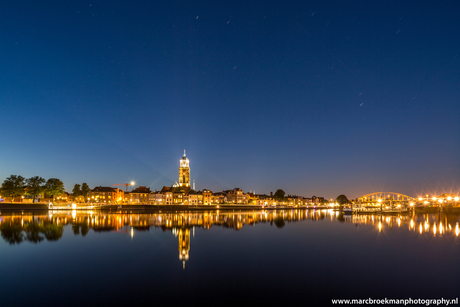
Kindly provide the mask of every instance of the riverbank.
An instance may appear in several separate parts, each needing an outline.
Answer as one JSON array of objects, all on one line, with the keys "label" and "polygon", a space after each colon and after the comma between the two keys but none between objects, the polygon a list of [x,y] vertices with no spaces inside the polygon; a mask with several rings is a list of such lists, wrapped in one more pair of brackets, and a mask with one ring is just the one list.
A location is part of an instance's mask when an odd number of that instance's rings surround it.
[{"label": "riverbank", "polygon": [[11,210],[15,211],[15,210],[19,211],[30,210],[48,210],[48,205],[43,203],[39,204],[29,203],[0,203],[0,210]]},{"label": "riverbank", "polygon": [[70,204],[56,204],[49,208],[47,204],[9,203],[0,203],[0,210],[16,211],[33,210],[51,210],[55,211],[62,210],[92,210],[118,212],[148,212],[171,211],[196,211],[219,210],[281,210],[304,209],[330,209],[329,207],[313,206],[292,207],[284,206],[270,207],[254,205],[243,205],[225,204],[200,206],[184,205],[106,205],[102,206],[92,205],[80,205],[73,206]]},{"label": "riverbank", "polygon": [[[291,207],[285,206],[271,207],[252,205],[243,205],[225,204],[200,206],[182,205],[115,205],[99,206],[79,204],[74,207],[70,204],[55,204],[52,208],[48,208],[48,204],[38,203],[0,203],[0,211],[32,211],[51,210],[55,211],[62,210],[66,211],[69,210],[88,210],[131,213],[132,212],[150,212],[173,211],[199,211],[220,210],[224,211],[231,210],[278,210],[313,209],[319,210],[326,209],[331,209],[330,207],[316,206]],[[417,213],[436,213],[440,211],[440,207],[419,207],[413,209]],[[456,213],[460,214],[460,207],[445,207],[441,210],[446,213]],[[379,214],[379,211],[369,212],[364,211],[362,212],[357,212],[357,214]]]}]

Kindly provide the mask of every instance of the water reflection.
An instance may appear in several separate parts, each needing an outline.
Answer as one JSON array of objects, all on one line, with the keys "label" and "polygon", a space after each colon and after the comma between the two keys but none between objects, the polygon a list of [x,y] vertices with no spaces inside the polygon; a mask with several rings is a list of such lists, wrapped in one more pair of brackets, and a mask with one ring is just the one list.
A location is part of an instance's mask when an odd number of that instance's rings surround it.
[{"label": "water reflection", "polygon": [[69,212],[61,211],[56,211],[45,214],[22,214],[0,215],[0,230],[2,238],[10,244],[19,244],[23,242],[39,243],[45,240],[50,241],[57,241],[62,237],[65,225],[70,225],[74,235],[86,236],[90,229],[98,233],[110,231],[130,233],[132,239],[137,231],[147,231],[151,228],[160,228],[164,231],[170,231],[179,239],[179,259],[185,263],[189,258],[190,244],[190,230],[195,227],[206,229],[216,226],[238,230],[246,226],[253,226],[259,223],[269,223],[281,229],[288,223],[304,220],[338,222],[372,226],[379,232],[391,231],[395,228],[404,229],[422,235],[442,236],[447,235],[459,236],[460,232],[459,226],[460,214],[451,213],[447,214],[412,214],[385,216],[375,214],[365,215],[347,215],[342,212],[331,210],[298,210],[223,212],[218,210],[202,212],[176,212],[144,214],[133,214],[125,212],[113,213],[105,213],[96,211],[78,212],[74,210]]},{"label": "water reflection", "polygon": [[46,218],[48,216],[13,216],[4,216],[0,217],[0,232],[3,239],[11,245],[22,243],[24,240],[33,243],[39,243],[45,239],[49,241],[57,241],[62,237],[64,229],[63,225],[57,224],[55,220]]}]

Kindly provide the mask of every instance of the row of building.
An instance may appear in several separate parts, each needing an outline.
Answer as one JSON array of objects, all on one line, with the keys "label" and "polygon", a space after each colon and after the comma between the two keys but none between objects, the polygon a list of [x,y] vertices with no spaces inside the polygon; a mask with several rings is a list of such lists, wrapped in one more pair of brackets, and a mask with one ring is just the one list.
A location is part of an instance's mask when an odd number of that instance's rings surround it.
[{"label": "row of building", "polygon": [[[149,187],[141,186],[131,191],[124,191],[117,188],[100,186],[91,190],[87,199],[90,203],[107,204],[133,204],[156,205],[196,205],[241,204],[264,205],[278,205],[282,204],[287,205],[297,206],[320,203],[323,199],[319,197],[306,198],[299,196],[294,196],[288,195],[288,197],[281,201],[274,198],[272,192],[270,195],[249,193],[245,193],[239,188],[217,192],[213,192],[207,189],[199,191],[190,190],[186,191],[177,187],[163,187],[161,191],[151,191]],[[77,198],[74,201],[85,202],[83,197]]]}]

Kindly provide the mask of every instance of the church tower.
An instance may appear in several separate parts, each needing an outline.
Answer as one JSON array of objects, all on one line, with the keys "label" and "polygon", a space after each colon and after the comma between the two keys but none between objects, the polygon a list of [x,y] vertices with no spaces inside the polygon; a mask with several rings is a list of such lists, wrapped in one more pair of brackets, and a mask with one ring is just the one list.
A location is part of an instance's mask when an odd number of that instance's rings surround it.
[{"label": "church tower", "polygon": [[182,158],[180,159],[179,176],[179,186],[183,188],[187,188],[190,189],[190,175],[189,160],[186,156],[185,151],[184,149],[184,154]]}]

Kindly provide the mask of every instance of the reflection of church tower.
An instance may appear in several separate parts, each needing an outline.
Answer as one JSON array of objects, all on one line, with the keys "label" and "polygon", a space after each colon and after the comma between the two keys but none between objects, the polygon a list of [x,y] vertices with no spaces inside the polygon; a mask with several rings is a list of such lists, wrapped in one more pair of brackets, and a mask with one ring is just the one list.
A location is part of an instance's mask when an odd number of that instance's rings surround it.
[{"label": "reflection of church tower", "polygon": [[190,242],[190,229],[180,229],[179,232],[179,249],[178,247],[179,253],[179,258],[183,263],[183,267],[185,270],[185,262],[189,260]]},{"label": "reflection of church tower", "polygon": [[179,176],[179,186],[181,187],[190,188],[190,175],[189,160],[186,156],[185,151],[184,149],[184,156],[180,159]]}]

